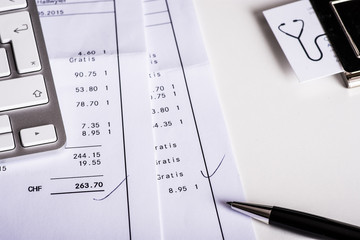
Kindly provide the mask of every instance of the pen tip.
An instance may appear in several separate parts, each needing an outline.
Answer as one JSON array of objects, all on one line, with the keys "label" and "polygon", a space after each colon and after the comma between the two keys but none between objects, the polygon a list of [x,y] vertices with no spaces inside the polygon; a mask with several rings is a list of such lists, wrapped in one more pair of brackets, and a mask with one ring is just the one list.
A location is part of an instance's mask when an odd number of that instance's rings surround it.
[{"label": "pen tip", "polygon": [[232,204],[232,202],[227,202],[227,204],[231,206]]}]

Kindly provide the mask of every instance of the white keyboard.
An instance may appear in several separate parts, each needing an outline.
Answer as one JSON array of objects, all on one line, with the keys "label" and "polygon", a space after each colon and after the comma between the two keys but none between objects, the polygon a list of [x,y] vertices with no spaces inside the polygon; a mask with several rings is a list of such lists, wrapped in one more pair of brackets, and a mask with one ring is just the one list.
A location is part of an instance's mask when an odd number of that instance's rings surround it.
[{"label": "white keyboard", "polygon": [[66,138],[49,62],[36,5],[35,0],[0,0],[0,159],[8,158],[33,153],[56,149],[64,145]]}]

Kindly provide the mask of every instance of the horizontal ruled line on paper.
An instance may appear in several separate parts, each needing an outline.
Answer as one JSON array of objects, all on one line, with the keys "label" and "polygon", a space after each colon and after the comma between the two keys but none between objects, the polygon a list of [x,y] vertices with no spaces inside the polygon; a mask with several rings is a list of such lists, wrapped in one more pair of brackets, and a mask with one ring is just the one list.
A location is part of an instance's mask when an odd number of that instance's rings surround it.
[{"label": "horizontal ruled line on paper", "polygon": [[99,192],[103,192],[106,190],[90,190],[88,191],[81,191],[65,192],[58,192],[50,193],[50,195],[64,195],[71,194],[86,193],[90,193]]},{"label": "horizontal ruled line on paper", "polygon": [[85,148],[93,148],[100,147],[103,145],[98,144],[100,145],[92,145],[78,146],[66,146],[65,149],[70,149]]},{"label": "horizontal ruled line on paper", "polygon": [[87,178],[103,177],[105,175],[89,175],[87,176],[74,176],[62,177],[58,177],[50,178],[50,180],[57,180],[72,179]]}]

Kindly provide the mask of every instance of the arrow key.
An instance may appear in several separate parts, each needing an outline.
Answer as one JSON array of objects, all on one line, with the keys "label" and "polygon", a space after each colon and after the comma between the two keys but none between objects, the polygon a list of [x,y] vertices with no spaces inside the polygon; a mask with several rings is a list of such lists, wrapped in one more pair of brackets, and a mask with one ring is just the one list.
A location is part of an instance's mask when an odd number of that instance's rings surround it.
[{"label": "arrow key", "polygon": [[0,81],[0,112],[15,109],[44,104],[48,103],[49,101],[47,94],[46,87],[43,75],[38,74],[30,76],[5,80]]},{"label": "arrow key", "polygon": [[47,124],[49,125],[44,125],[30,128],[22,129],[20,132],[20,136],[22,144],[24,147],[28,147],[45,144],[52,143],[57,141],[57,137],[54,125],[52,124]]},{"label": "arrow key", "polygon": [[29,12],[23,11],[9,14],[0,15],[0,40],[3,44],[7,43],[11,43],[15,58],[15,61],[17,69],[20,74],[25,73],[37,71],[41,70],[41,64],[34,33]]}]

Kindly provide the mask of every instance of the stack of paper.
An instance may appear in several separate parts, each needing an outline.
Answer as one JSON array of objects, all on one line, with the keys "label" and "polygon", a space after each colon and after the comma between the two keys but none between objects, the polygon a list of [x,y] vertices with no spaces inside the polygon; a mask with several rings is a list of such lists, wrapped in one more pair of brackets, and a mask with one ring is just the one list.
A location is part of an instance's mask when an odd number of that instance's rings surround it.
[{"label": "stack of paper", "polygon": [[227,207],[225,202],[244,199],[242,189],[218,100],[209,64],[201,36],[192,0],[86,0],[59,0],[55,1],[37,0],[38,6],[68,138],[65,148],[57,151],[8,160],[0,164],[0,187],[2,194],[0,239],[213,239],[254,239],[250,221]]}]

